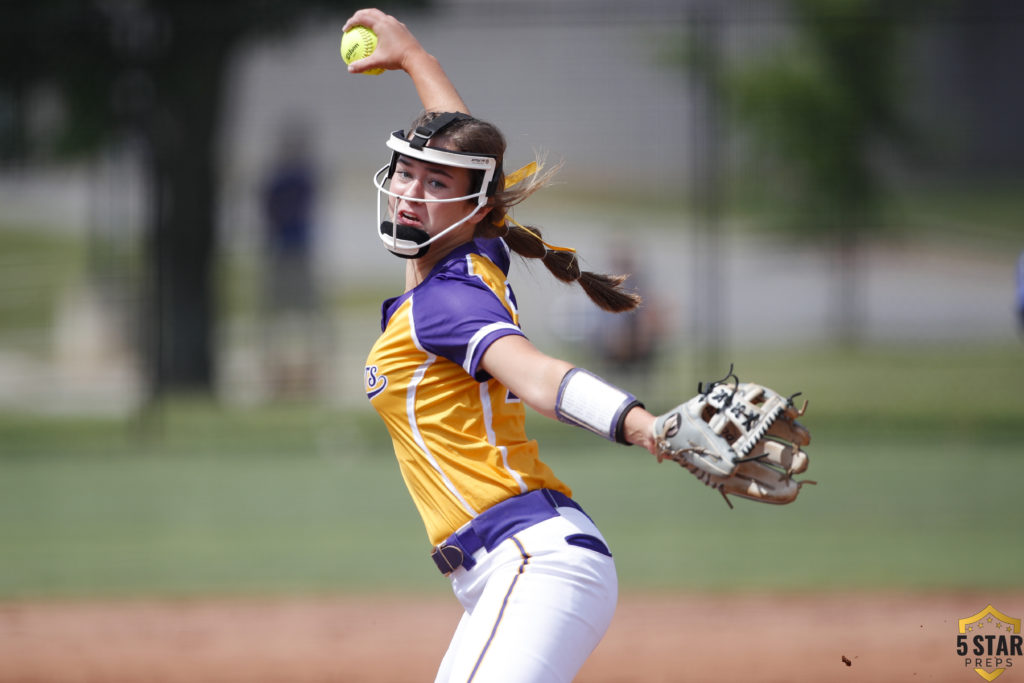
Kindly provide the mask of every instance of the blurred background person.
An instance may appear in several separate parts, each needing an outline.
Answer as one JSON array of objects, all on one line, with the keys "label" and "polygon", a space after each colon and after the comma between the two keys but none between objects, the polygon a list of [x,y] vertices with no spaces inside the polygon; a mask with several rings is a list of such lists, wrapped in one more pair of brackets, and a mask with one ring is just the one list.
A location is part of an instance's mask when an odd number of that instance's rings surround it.
[{"label": "blurred background person", "polygon": [[315,219],[317,196],[317,174],[310,150],[310,129],[301,121],[291,121],[282,129],[276,150],[261,187],[261,207],[265,225],[263,285],[265,348],[264,358],[272,395],[276,397],[292,397],[309,395],[315,387],[320,309],[320,297],[315,277],[313,257],[316,241]]},{"label": "blurred background person", "polygon": [[628,273],[627,288],[641,296],[643,301],[639,307],[631,311],[615,314],[597,311],[593,329],[594,349],[607,374],[639,382],[646,388],[658,356],[662,336],[666,328],[654,289],[646,285],[630,246],[622,242],[611,246],[612,255],[609,272]]},{"label": "blurred background person", "polygon": [[1019,257],[1017,267],[1016,305],[1019,325],[1022,333],[1024,333],[1024,251],[1022,251]]}]

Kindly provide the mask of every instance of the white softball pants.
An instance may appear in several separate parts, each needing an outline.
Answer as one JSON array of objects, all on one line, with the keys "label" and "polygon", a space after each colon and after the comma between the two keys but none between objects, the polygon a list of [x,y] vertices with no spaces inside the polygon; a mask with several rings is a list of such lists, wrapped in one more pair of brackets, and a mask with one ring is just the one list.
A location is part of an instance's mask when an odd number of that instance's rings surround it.
[{"label": "white softball pants", "polygon": [[584,513],[570,507],[559,507],[557,515],[511,536],[491,551],[481,550],[473,556],[478,562],[470,571],[460,567],[449,576],[455,594],[465,609],[434,683],[569,683],[605,634],[613,615],[618,595],[617,577],[613,559],[599,550],[583,547],[591,536],[608,548],[598,529]]}]

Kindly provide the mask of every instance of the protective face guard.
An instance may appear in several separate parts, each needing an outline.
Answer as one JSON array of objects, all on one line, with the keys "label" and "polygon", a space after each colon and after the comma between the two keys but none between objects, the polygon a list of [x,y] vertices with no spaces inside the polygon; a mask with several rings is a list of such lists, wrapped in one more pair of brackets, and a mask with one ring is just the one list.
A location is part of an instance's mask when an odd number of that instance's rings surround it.
[{"label": "protective face guard", "polygon": [[[466,116],[444,114],[425,126],[418,127],[410,140],[406,138],[404,131],[394,131],[386,143],[392,151],[391,162],[376,172],[372,180],[378,191],[377,220],[380,226],[379,236],[383,244],[391,253],[406,258],[419,258],[426,253],[431,243],[463,224],[483,208],[496,189],[498,173],[498,162],[494,156],[458,152],[427,146],[430,138],[454,121]],[[483,172],[479,187],[476,191],[461,197],[442,199],[434,199],[401,195],[393,192],[389,189],[398,160],[402,156],[437,165],[450,166]],[[424,230],[382,219],[382,207],[387,203],[383,195],[393,198],[426,203],[458,202],[476,199],[476,206],[463,218],[431,237]]]}]

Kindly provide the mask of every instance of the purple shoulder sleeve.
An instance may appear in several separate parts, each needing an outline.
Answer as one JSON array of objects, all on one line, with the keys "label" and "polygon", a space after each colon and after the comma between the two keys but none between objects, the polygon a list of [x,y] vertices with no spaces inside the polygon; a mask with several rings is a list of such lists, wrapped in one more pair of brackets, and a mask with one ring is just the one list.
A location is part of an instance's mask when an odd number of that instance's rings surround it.
[{"label": "purple shoulder sleeve", "polygon": [[489,380],[489,375],[479,369],[480,358],[491,343],[504,336],[512,334],[523,335],[510,313],[496,293],[480,281],[473,279],[439,279],[432,281],[415,295],[413,303],[413,317],[418,344],[426,351],[445,358],[463,367],[467,373],[480,381]]}]

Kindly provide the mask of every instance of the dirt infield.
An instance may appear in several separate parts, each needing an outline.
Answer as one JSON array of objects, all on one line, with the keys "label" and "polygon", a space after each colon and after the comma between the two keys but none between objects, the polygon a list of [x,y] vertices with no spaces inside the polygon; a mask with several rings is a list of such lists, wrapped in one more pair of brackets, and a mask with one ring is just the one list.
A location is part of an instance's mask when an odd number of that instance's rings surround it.
[{"label": "dirt infield", "polygon": [[[0,603],[0,683],[241,683],[385,682],[430,681],[459,615],[455,600],[363,597],[46,603]],[[991,604],[1010,616],[1024,615],[1024,595],[858,595],[803,596],[622,596],[611,630],[576,679],[581,683],[671,682],[910,681],[982,681],[956,654],[957,619],[973,615]],[[1000,681],[1024,680],[1023,660],[1006,670]]]}]

